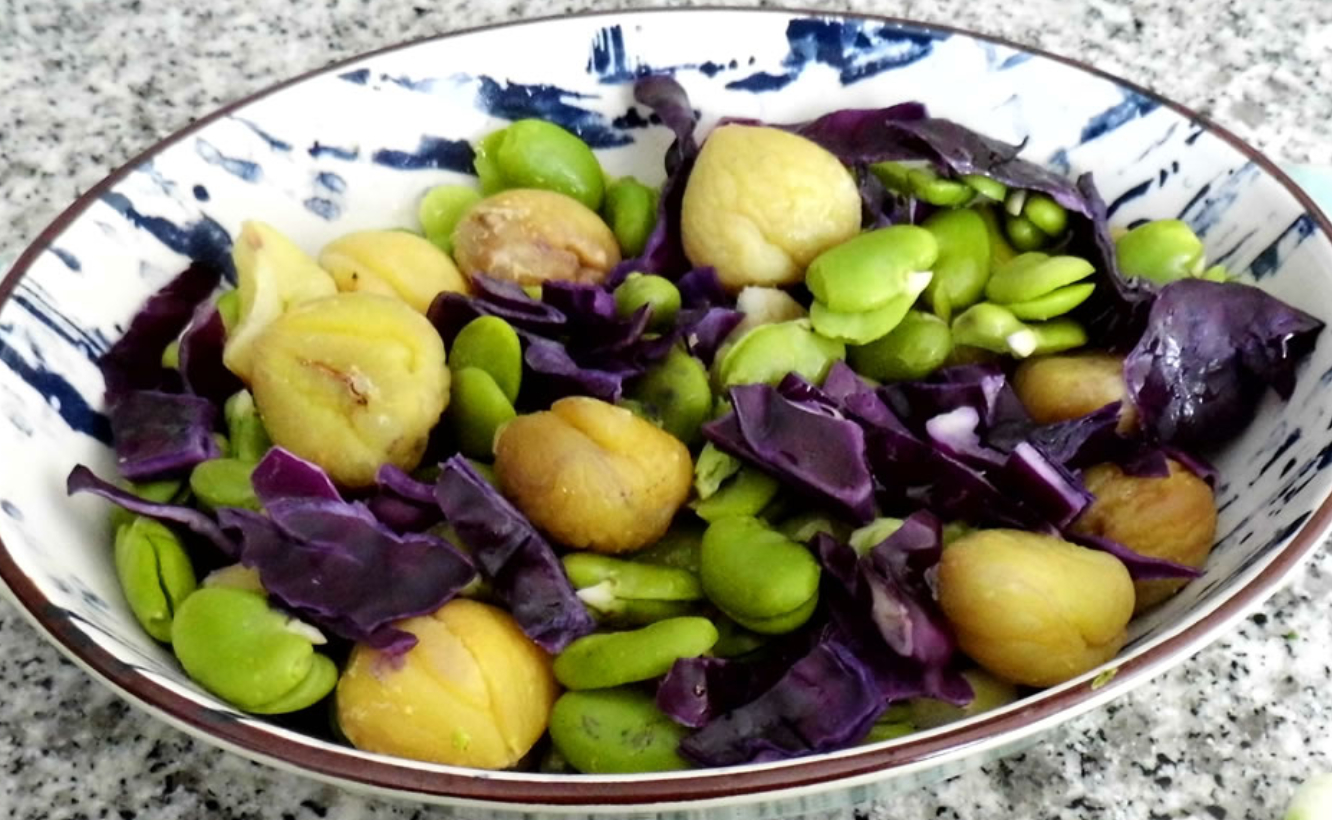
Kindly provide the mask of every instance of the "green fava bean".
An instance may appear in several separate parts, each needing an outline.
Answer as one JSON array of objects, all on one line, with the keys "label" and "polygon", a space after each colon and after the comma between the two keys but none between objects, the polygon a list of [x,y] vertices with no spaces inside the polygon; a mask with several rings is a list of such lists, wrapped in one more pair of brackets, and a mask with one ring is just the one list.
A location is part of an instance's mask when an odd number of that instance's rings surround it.
[{"label": "green fava bean", "polygon": [[658,707],[652,695],[634,688],[564,692],[555,703],[550,716],[549,733],[554,746],[568,764],[584,774],[625,774],[680,770],[692,768],[677,752],[678,745],[691,731],[669,719]]},{"label": "green fava bean", "polygon": [[216,307],[221,317],[225,331],[230,334],[239,321],[240,307],[240,297],[238,289],[229,289],[218,296],[216,303]]},{"label": "green fava bean", "polygon": [[488,373],[511,404],[517,401],[522,379],[523,357],[521,343],[516,331],[506,320],[495,316],[481,316],[467,323],[455,338],[448,355],[448,365],[453,372],[468,368],[477,368]]},{"label": "green fava bean", "polygon": [[477,145],[475,164],[485,195],[512,188],[537,188],[561,193],[577,200],[593,211],[599,210],[603,199],[605,180],[600,164],[587,144],[570,132],[553,123],[537,119],[523,119],[486,137]]},{"label": "green fava bean", "polygon": [[777,634],[797,628],[811,616],[817,603],[820,567],[808,549],[767,526],[758,518],[737,516],[714,521],[705,532],[700,555],[700,576],[705,594],[723,612],[746,628],[766,634]]},{"label": "green fava bean", "polygon": [[257,464],[273,445],[260,417],[252,396],[249,391],[243,390],[228,398],[224,405],[224,416],[229,434],[229,447],[227,451],[233,458],[246,463]]},{"label": "green fava bean", "polygon": [[1068,215],[1067,210],[1047,195],[1042,193],[1032,193],[1027,196],[1023,205],[1021,214],[1046,236],[1056,237],[1062,234],[1067,227]]},{"label": "green fava bean", "polygon": [[189,676],[212,693],[246,711],[267,715],[293,711],[312,705],[330,692],[337,681],[337,669],[330,659],[313,651],[313,640],[324,640],[316,631],[273,610],[263,596],[242,590],[219,587],[200,589],[186,599],[176,613],[171,634],[174,652]]},{"label": "green fava bean", "polygon": [[555,658],[553,669],[556,679],[567,689],[602,689],[655,678],[665,674],[678,659],[697,657],[711,649],[718,639],[717,629],[708,619],[699,617],[680,617],[660,621],[632,631],[593,634],[577,639]]},{"label": "green fava bean", "polygon": [[114,559],[117,575],[132,612],[148,634],[158,641],[167,642],[171,640],[171,628],[175,613],[185,599],[196,590],[197,580],[189,558],[179,540],[171,530],[159,522],[145,517],[134,517],[131,523],[119,528],[115,536]]},{"label": "green fava bean", "polygon": [[1007,185],[993,179],[979,174],[964,174],[959,178],[981,195],[995,202],[1003,202],[1008,193]]},{"label": "green fava bean", "polygon": [[648,417],[657,420],[663,429],[686,444],[692,444],[698,439],[700,427],[710,417],[713,407],[713,397],[708,372],[700,362],[678,345],[661,361],[632,383],[627,392],[628,398],[640,404]]},{"label": "green fava bean", "polygon": [[700,500],[706,500],[716,493],[727,479],[739,472],[743,464],[738,459],[720,450],[709,441],[701,450],[695,464],[695,471],[694,485],[696,494]]},{"label": "green fava bean", "polygon": [[[694,601],[703,598],[701,585],[695,574],[685,569],[642,563],[590,553],[574,552],[563,557],[562,563],[570,582],[579,593],[580,598],[596,608],[596,601],[619,599],[670,601]],[[596,591],[586,595],[590,589]]]},{"label": "green fava bean", "polygon": [[1044,295],[1029,301],[1010,303],[1005,306],[1017,317],[1025,321],[1043,321],[1069,312],[1090,297],[1096,287],[1091,283],[1079,283],[1055,289]]},{"label": "green fava bean", "polygon": [[651,311],[648,330],[659,331],[666,330],[673,326],[681,305],[681,294],[673,283],[663,277],[649,274],[632,273],[614,291],[618,316],[628,318],[645,306]]},{"label": "green fava bean", "polygon": [[802,544],[807,543],[820,533],[825,533],[843,542],[850,532],[850,527],[821,513],[805,512],[782,521],[776,529],[790,539]]},{"label": "green fava bean", "polygon": [[859,312],[840,312],[832,310],[818,300],[813,303],[810,312],[810,321],[816,332],[825,337],[850,344],[866,344],[887,335],[902,321],[931,280],[933,274],[928,271],[918,271],[909,275],[905,290],[880,308]]},{"label": "green fava bean", "polygon": [[833,311],[848,312],[868,311],[883,307],[908,289],[910,274],[930,270],[937,258],[939,250],[935,237],[923,227],[900,225],[865,232],[822,253],[811,262],[806,271],[806,285],[817,300]]},{"label": "green fava bean", "polygon": [[940,176],[931,167],[911,169],[906,176],[912,194],[917,198],[932,205],[949,208],[962,206],[970,202],[975,197],[975,189],[964,182],[946,179]]},{"label": "green fava bean", "polygon": [[[158,503],[166,503],[174,501],[182,501],[181,496],[184,485],[179,480],[170,479],[148,482],[124,482],[126,489],[133,494],[146,500]],[[119,506],[113,506],[109,518],[112,531],[117,532],[121,527],[131,524],[136,518],[135,514]]]},{"label": "green fava bean", "polygon": [[516,417],[516,411],[502,390],[487,371],[474,367],[466,367],[453,373],[450,389],[451,396],[446,414],[460,451],[469,458],[492,459],[495,436],[502,425]]},{"label": "green fava bean", "polygon": [[754,516],[761,512],[776,496],[780,488],[780,482],[753,467],[745,466],[718,491],[706,499],[695,503],[693,507],[698,517],[710,523],[731,516]]},{"label": "green fava bean", "polygon": [[699,570],[699,553],[704,527],[685,521],[677,521],[657,543],[637,552],[632,556],[635,562],[657,565],[685,570],[696,576]]},{"label": "green fava bean", "polygon": [[206,506],[214,510],[226,507],[241,508],[259,511],[261,505],[255,493],[251,479],[255,464],[232,458],[221,458],[202,462],[194,467],[190,474],[189,485],[195,497]]},{"label": "green fava bean", "polygon": [[923,378],[944,365],[952,351],[953,337],[949,325],[937,316],[919,311],[910,311],[893,331],[885,336],[866,345],[848,348],[848,362],[859,375],[881,381],[915,380]]},{"label": "green fava bean", "polygon": [[1131,230],[1116,241],[1116,258],[1121,273],[1126,277],[1146,278],[1160,285],[1201,274],[1205,263],[1205,252],[1202,242],[1187,224],[1177,219],[1165,219],[1148,222]]},{"label": "green fava bean", "polygon": [[962,310],[980,300],[990,275],[991,253],[990,242],[984,219],[974,210],[945,210],[934,214],[922,224],[935,237],[939,250],[933,269],[934,275],[924,293],[925,300],[936,314],[946,322],[950,320],[953,312]]},{"label": "green fava bean", "polygon": [[897,739],[911,734],[918,730],[910,722],[880,721],[872,725],[869,731],[861,743],[868,744]]},{"label": "green fava bean", "polygon": [[990,206],[978,206],[973,209],[982,219],[985,225],[990,247],[990,271],[991,275],[1018,255],[1017,251],[1013,248],[1002,228],[999,216],[994,207]]},{"label": "green fava bean", "polygon": [[849,536],[848,543],[858,555],[863,556],[867,554],[875,547],[894,534],[904,523],[902,519],[885,517],[875,520],[853,531]]},{"label": "green fava bean", "polygon": [[720,637],[710,652],[714,657],[729,658],[744,656],[761,648],[769,641],[769,637],[746,629],[729,618],[722,616],[717,619],[716,624]]},{"label": "green fava bean", "polygon": [[1079,257],[1069,256],[1050,256],[1036,252],[1022,254],[997,271],[990,279],[985,288],[986,297],[993,302],[1004,305],[1031,301],[1048,294],[1052,291],[1086,278],[1094,272],[1094,268],[1090,262]]},{"label": "green fava bean", "polygon": [[169,370],[178,370],[180,366],[180,340],[172,340],[163,351],[160,362],[162,367]]},{"label": "green fava bean", "polygon": [[1028,324],[1028,328],[1036,340],[1031,355],[1046,355],[1065,351],[1086,345],[1089,339],[1085,329],[1075,321],[1064,317],[1048,321]]},{"label": "green fava bean", "polygon": [[921,729],[934,728],[992,710],[1013,702],[1018,698],[1018,692],[1013,684],[1001,680],[979,669],[965,671],[961,673],[973,689],[974,697],[970,703],[961,707],[931,698],[912,698],[906,704],[911,723]]},{"label": "green fava bean", "polygon": [[725,389],[739,384],[766,383],[776,386],[788,373],[793,372],[814,383],[821,384],[833,362],[844,358],[846,350],[844,343],[815,334],[808,319],[760,325],[747,332],[726,352],[719,365],[719,385]]},{"label": "green fava bean", "polygon": [[619,244],[624,258],[634,258],[641,254],[657,222],[658,195],[655,190],[639,182],[634,177],[624,177],[607,187],[603,206],[604,216]]},{"label": "green fava bean", "polygon": [[1008,237],[1015,249],[1022,252],[1028,252],[1038,250],[1047,244],[1049,237],[1042,231],[1029,219],[1023,216],[1010,216],[1005,219],[1005,229]]},{"label": "green fava bean", "polygon": [[973,306],[953,320],[952,331],[955,348],[970,347],[1023,358],[1032,355],[1037,347],[1036,334],[1005,307],[987,302],[983,302]]},{"label": "green fava bean", "polygon": [[469,186],[457,185],[441,185],[430,189],[422,199],[418,207],[418,218],[426,238],[442,250],[451,255],[453,249],[452,236],[455,228],[469,209],[482,199],[481,193]]}]

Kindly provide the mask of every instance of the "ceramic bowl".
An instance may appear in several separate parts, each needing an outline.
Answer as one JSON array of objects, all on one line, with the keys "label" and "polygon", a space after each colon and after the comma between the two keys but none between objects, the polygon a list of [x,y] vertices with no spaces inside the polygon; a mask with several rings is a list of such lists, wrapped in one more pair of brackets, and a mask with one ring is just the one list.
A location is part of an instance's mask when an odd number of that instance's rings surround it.
[{"label": "ceramic bowl", "polygon": [[876,107],[910,99],[995,137],[1025,144],[1024,156],[1064,172],[1093,171],[1118,226],[1149,217],[1182,217],[1204,238],[1210,259],[1327,320],[1332,317],[1332,248],[1327,220],[1274,165],[1238,139],[1171,101],[1076,63],[967,33],[894,20],[767,11],[675,10],[552,19],[461,33],[379,51],[285,83],[204,117],[116,171],[66,210],[21,257],[0,288],[0,574],[29,618],[66,654],[124,697],[195,736],[258,760],[352,787],[448,804],[461,814],[711,812],[733,818],[788,815],[849,805],[1011,750],[1048,728],[1114,698],[1190,655],[1264,598],[1319,544],[1329,525],[1332,437],[1325,387],[1332,375],[1332,341],[1324,333],[1288,404],[1269,396],[1256,422],[1219,457],[1220,541],[1202,577],[1162,608],[1134,623],[1130,644],[1110,665],[976,719],[891,742],[781,763],[664,775],[568,777],[459,769],[363,753],[230,708],[186,680],[169,653],[140,630],[121,596],[111,564],[105,505],[91,498],[66,499],[63,479],[76,462],[113,473],[96,360],[148,296],[194,258],[225,255],[242,219],[265,219],[312,251],[339,234],[362,228],[414,225],[415,202],[432,185],[467,180],[472,140],[514,118],[539,116],[565,125],[596,148],[608,172],[658,182],[670,135],[631,100],[631,82],[644,72],[674,71],[705,115],[704,127],[722,115],[795,122],[840,107]]}]

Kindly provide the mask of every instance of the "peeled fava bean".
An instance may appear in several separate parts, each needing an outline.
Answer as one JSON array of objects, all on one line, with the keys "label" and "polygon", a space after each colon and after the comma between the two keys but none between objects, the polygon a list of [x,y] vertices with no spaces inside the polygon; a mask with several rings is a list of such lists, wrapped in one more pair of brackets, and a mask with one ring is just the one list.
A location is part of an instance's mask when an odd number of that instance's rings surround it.
[{"label": "peeled fava bean", "polygon": [[814,332],[808,319],[759,325],[747,332],[719,357],[717,367],[720,386],[726,388],[741,384],[765,383],[776,385],[789,373],[795,373],[814,383],[822,383],[834,361],[845,358],[846,348],[842,342],[822,336]]},{"label": "peeled fava bean", "polygon": [[[825,251],[812,261],[806,274],[806,284],[816,300],[832,310],[846,312],[865,311],[883,307],[911,288],[914,274],[928,272],[940,253],[938,243],[930,232],[917,226],[901,225],[869,231]],[[920,284],[917,293],[926,285]]]},{"label": "peeled fava bean", "polygon": [[261,714],[278,714],[306,708],[328,695],[337,680],[337,669],[331,660],[313,649],[314,644],[325,642],[320,632],[271,608],[262,594],[229,587],[208,587],[195,592],[187,598],[177,611],[171,634],[174,652],[189,676],[211,692],[245,711]]},{"label": "peeled fava bean", "polygon": [[687,448],[679,439],[623,408],[587,397],[569,397],[555,402],[548,411],[519,416],[503,427],[495,443],[495,469],[503,492],[533,523],[567,546],[606,554],[638,550],[661,538],[688,495],[692,479],[692,462]]},{"label": "peeled fava bean", "polygon": [[698,657],[712,648],[718,639],[718,631],[710,621],[701,617],[677,617],[659,621],[633,631],[596,633],[574,640],[555,660],[553,668],[557,680],[568,689],[600,689],[657,678],[667,673],[678,659]]},{"label": "peeled fava bean", "polygon": [[[1165,477],[1128,476],[1115,464],[1095,465],[1084,472],[1084,483],[1095,499],[1074,524],[1074,531],[1110,538],[1145,556],[1165,559],[1196,568],[1203,566],[1215,542],[1217,515],[1214,493],[1207,483],[1175,461],[1168,460],[1169,475]],[[1168,598],[1187,583],[1187,579],[1163,579],[1135,582],[1137,613]]]},{"label": "peeled fava bean", "polygon": [[360,291],[398,297],[423,315],[434,299],[441,292],[468,293],[468,283],[446,253],[429,240],[408,232],[396,230],[369,230],[344,235],[325,246],[320,252],[319,263],[334,279],[340,292]]},{"label": "peeled fava bean", "polygon": [[481,194],[471,187],[459,185],[441,185],[429,190],[422,199],[418,209],[418,218],[426,238],[447,254],[452,252],[452,236],[454,229],[468,209],[481,200]]},{"label": "peeled fava bean", "polygon": [[807,548],[766,525],[761,519],[745,516],[733,516],[714,521],[705,532],[700,553],[700,576],[706,596],[728,616],[747,629],[764,634],[781,634],[796,629],[808,620],[817,605],[820,570],[818,563]]},{"label": "peeled fava bean", "polygon": [[601,206],[604,189],[604,174],[591,148],[576,135],[556,124],[541,119],[522,119],[503,129],[490,134],[478,143],[475,165],[485,193],[490,194],[507,189],[526,188],[552,191],[575,199],[587,208],[595,211]]},{"label": "peeled fava bean", "polygon": [[235,326],[229,330],[223,353],[225,366],[246,382],[250,381],[255,358],[254,345],[266,327],[291,307],[336,293],[338,289],[333,278],[292,241],[270,226],[261,222],[244,222],[231,251],[237,278],[238,309]]},{"label": "peeled fava bean", "polygon": [[1151,221],[1132,229],[1116,240],[1116,260],[1124,277],[1140,277],[1162,285],[1181,279],[1203,274],[1205,264],[1205,249],[1200,239],[1186,223],[1176,218]]},{"label": "peeled fava bean", "polygon": [[179,540],[169,528],[153,519],[137,516],[117,530],[114,545],[114,555],[116,572],[127,601],[137,620],[154,639],[165,642],[171,640],[171,628],[175,612],[196,587],[196,577],[190,560]]},{"label": "peeled fava bean", "polygon": [[459,449],[467,457],[487,460],[493,457],[494,439],[499,429],[516,415],[514,407],[487,371],[474,367],[453,370],[451,378],[451,397],[446,414]]},{"label": "peeled fava bean", "polygon": [[252,388],[258,408],[273,442],[319,465],[338,483],[352,487],[370,486],[380,466],[389,463],[409,471],[418,465],[430,433],[448,403],[450,381],[442,341],[430,322],[399,299],[366,293],[344,293],[295,307],[270,324],[256,342]]},{"label": "peeled fava bean", "polygon": [[953,312],[967,308],[981,298],[990,275],[991,245],[984,219],[974,210],[943,210],[926,219],[922,227],[931,233],[937,243],[938,253],[932,268],[934,275],[924,293],[925,300],[936,315],[946,322],[950,320]]},{"label": "peeled fava bean", "polygon": [[458,224],[453,235],[454,257],[461,271],[467,276],[484,275],[526,286],[539,286],[543,281],[552,280],[599,284],[621,260],[619,245],[614,235],[598,214],[575,199],[552,191],[524,188],[504,191],[486,198],[469,209]]},{"label": "peeled fava bean", "polygon": [[944,365],[953,349],[952,333],[948,324],[937,316],[919,311],[910,311],[890,333],[868,344],[848,348],[848,361],[859,375],[881,381],[912,380],[923,378]]},{"label": "peeled fava bean", "polygon": [[556,702],[550,718],[550,736],[555,747],[567,762],[580,772],[587,774],[624,774],[688,769],[689,765],[677,752],[678,744],[689,734],[689,730],[673,721],[659,710],[651,693],[630,687],[565,692]]},{"label": "peeled fava bean", "polygon": [[547,654],[524,634],[510,615],[497,607],[458,597],[428,616],[410,618],[395,625],[415,635],[419,642],[396,661],[361,643],[355,646],[337,687],[337,717],[340,730],[357,749],[431,762],[487,769],[508,769],[528,753],[546,729],[558,691]]},{"label": "peeled fava bean", "polygon": [[650,418],[660,422],[662,428],[686,444],[693,444],[698,437],[701,426],[710,417],[713,407],[713,398],[708,374],[702,363],[677,345],[663,360],[652,367],[642,376],[634,381],[627,393],[627,397],[638,402]]},{"label": "peeled fava bean", "polygon": [[963,652],[992,674],[1011,683],[1041,687],[1051,686],[1078,676],[1113,658],[1127,640],[1126,628],[1134,608],[1134,586],[1123,563],[1107,553],[1085,548],[1055,537],[1017,530],[992,529],[975,531],[953,542],[944,550],[938,569],[938,600]]},{"label": "peeled fava bean", "polygon": [[1124,378],[1122,357],[1098,350],[1075,353],[1035,357],[1020,364],[1012,380],[1015,392],[1032,419],[1041,425],[1078,418],[1114,402],[1121,402],[1119,431],[1128,433],[1136,424],[1136,412],[1129,398]]},{"label": "peeled fava bean", "polygon": [[681,216],[683,241],[686,254],[695,266],[714,266],[723,285],[733,293],[748,285],[788,286],[799,282],[806,266],[820,253],[858,234],[861,223],[861,204],[854,178],[835,156],[808,139],[771,127],[730,124],[716,128],[703,144],[684,192]]},{"label": "peeled fava bean", "polygon": [[478,368],[489,374],[511,404],[516,402],[521,384],[523,364],[521,342],[514,328],[504,319],[493,316],[481,316],[467,323],[456,336],[448,354],[448,363],[453,372],[470,367]]}]

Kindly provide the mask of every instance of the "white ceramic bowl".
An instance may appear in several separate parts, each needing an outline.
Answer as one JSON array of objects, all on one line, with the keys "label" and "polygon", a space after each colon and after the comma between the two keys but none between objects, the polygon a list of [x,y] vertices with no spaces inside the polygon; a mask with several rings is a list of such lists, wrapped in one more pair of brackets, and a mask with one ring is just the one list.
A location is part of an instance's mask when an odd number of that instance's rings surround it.
[{"label": "white ceramic bowl", "polygon": [[76,462],[112,473],[95,358],[118,336],[143,300],[194,257],[225,253],[242,219],[266,219],[312,251],[345,231],[412,224],[418,195],[434,184],[462,181],[469,166],[469,141],[518,116],[553,119],[593,144],[608,171],[658,182],[669,133],[631,101],[631,80],[642,72],[671,70],[685,84],[708,123],[723,115],[795,122],[840,107],[875,107],[910,99],[990,135],[1025,144],[1024,156],[1066,172],[1093,171],[1118,225],[1149,217],[1181,216],[1204,238],[1211,258],[1324,319],[1332,315],[1332,247],[1327,220],[1270,162],[1229,134],[1174,103],[1075,63],[970,34],[891,20],[764,11],[682,10],[560,18],[463,33],[380,51],[286,83],[205,117],[122,167],[71,206],[20,258],[0,290],[0,572],[28,616],[60,649],[122,695],[188,732],[247,756],[354,787],[451,804],[471,818],[480,812],[708,812],[735,818],[784,815],[843,806],[1008,751],[1047,728],[1123,693],[1195,651],[1264,597],[1319,543],[1329,525],[1332,439],[1323,389],[1332,375],[1332,344],[1324,333],[1287,405],[1269,396],[1258,419],[1219,459],[1220,541],[1202,577],[1164,607],[1135,622],[1129,646],[1108,666],[979,718],[901,740],[788,762],[666,775],[567,777],[466,770],[366,754],[233,711],[186,680],[168,651],[140,631],[121,596],[111,564],[104,503],[64,497],[64,477]]}]

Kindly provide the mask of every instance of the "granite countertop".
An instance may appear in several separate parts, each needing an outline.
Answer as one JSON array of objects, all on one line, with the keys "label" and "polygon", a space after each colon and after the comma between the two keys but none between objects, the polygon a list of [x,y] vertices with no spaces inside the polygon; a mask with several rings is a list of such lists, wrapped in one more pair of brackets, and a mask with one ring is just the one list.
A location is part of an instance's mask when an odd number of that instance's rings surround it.
[{"label": "granite countertop", "polygon": [[[274,4],[221,0],[200,4],[169,0],[0,0],[0,225],[0,269],[81,191],[136,153],[210,109],[291,75],[397,41],[485,23],[635,3],[553,0],[417,3],[344,0]],[[1222,640],[1133,694],[1051,732],[1026,753],[864,810],[871,817],[944,817],[1265,818],[1279,816],[1298,781],[1332,767],[1332,628],[1332,550],[1324,549],[1279,593]],[[0,598],[0,816],[15,818],[430,818],[432,809],[360,797],[210,748],[132,708],[62,658]],[[1161,0],[866,0],[853,8],[979,29],[1087,61],[1195,107],[1281,160],[1332,165],[1332,96],[1327,93],[1332,55],[1332,3],[1303,0],[1212,0],[1206,3],[1172,3]],[[846,4],[801,0],[799,6],[844,10]]]}]

